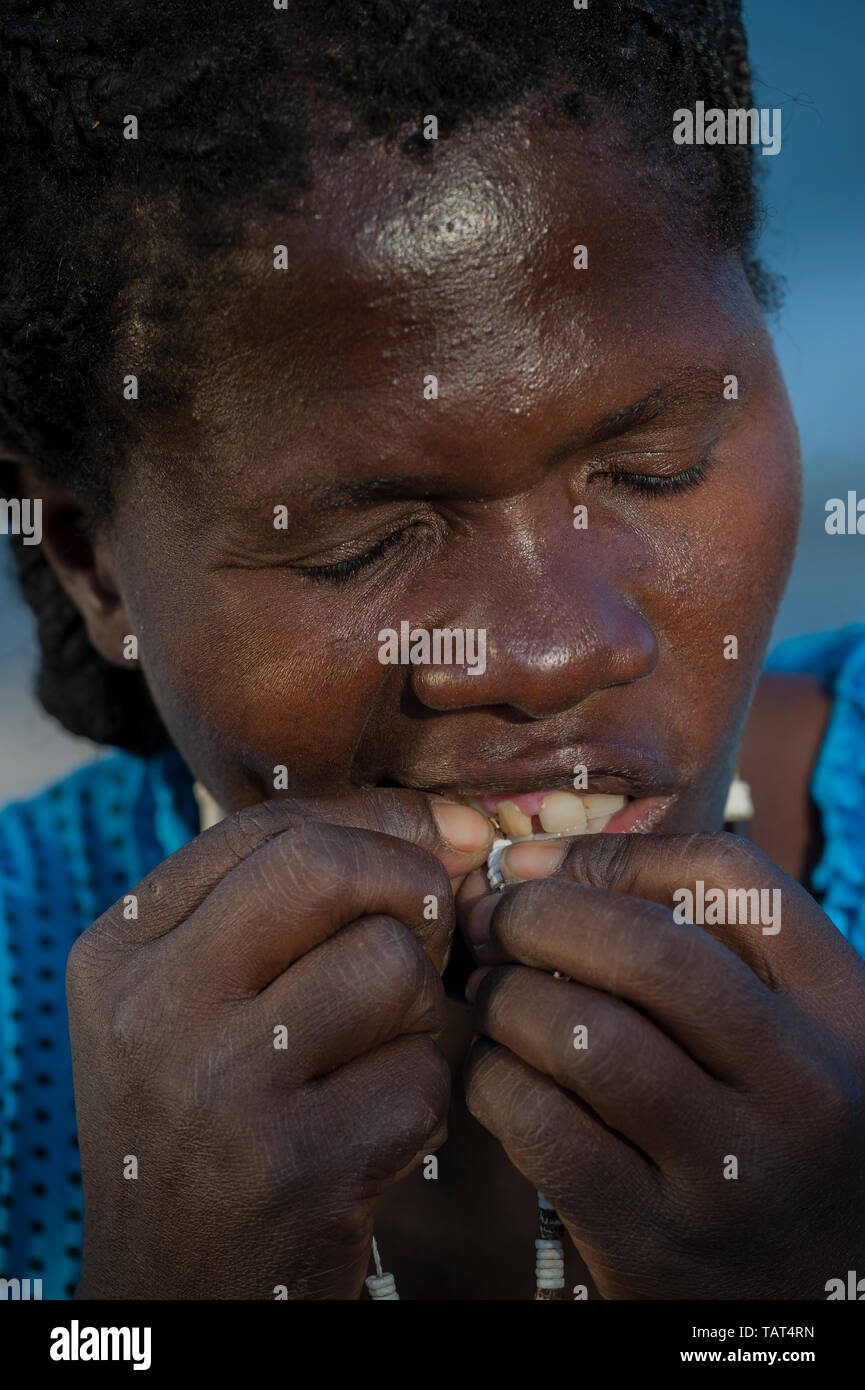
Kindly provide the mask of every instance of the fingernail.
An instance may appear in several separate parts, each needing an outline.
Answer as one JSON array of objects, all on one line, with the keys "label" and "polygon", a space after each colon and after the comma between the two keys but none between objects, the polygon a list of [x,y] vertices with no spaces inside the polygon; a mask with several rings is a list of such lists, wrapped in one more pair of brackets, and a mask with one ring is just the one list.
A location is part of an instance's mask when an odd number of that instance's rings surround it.
[{"label": "fingernail", "polygon": [[463,920],[474,904],[489,893],[490,887],[485,868],[479,868],[471,871],[463,880],[461,885],[455,894],[455,903],[457,908],[458,916]]},{"label": "fingernail", "polygon": [[490,923],[493,913],[501,900],[498,894],[488,893],[470,909],[466,917],[464,932],[468,945],[476,952],[488,943],[490,935]]},{"label": "fingernail", "polygon": [[477,994],[478,989],[483,979],[488,972],[489,967],[475,970],[469,977],[466,983],[465,992],[465,998],[468,1003],[473,1003]]},{"label": "fingernail", "polygon": [[476,853],[487,848],[492,843],[493,828],[489,819],[473,808],[457,803],[438,802],[432,804],[432,811],[444,840],[454,850],[469,853]]},{"label": "fingernail", "polygon": [[512,845],[505,848],[501,855],[499,865],[504,880],[516,880],[546,877],[556,872],[563,862],[568,851],[568,840],[526,842]]}]

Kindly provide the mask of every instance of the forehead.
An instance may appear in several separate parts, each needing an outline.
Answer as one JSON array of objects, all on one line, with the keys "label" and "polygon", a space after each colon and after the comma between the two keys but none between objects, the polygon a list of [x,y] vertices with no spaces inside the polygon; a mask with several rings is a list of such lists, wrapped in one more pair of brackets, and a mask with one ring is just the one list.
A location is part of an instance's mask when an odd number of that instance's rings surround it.
[{"label": "forehead", "polygon": [[[355,139],[347,118],[317,114],[313,188],[295,196],[290,213],[250,216],[242,249],[213,264],[214,293],[202,302],[194,328],[199,366],[185,421],[194,428],[197,445],[267,475],[271,453],[301,458],[312,448],[317,469],[351,475],[376,474],[410,450],[422,458],[433,447],[439,463],[464,462],[468,447],[481,462],[513,431],[537,448],[552,443],[563,419],[616,410],[686,367],[727,369],[757,315],[738,259],[711,246],[701,230],[700,215],[668,178],[639,159],[624,130],[606,119],[585,129],[548,108],[482,121],[437,143],[422,161],[390,142]],[[587,268],[575,268],[575,247],[586,247]],[[285,270],[274,265],[276,247],[285,247]],[[435,408],[430,410],[429,377],[436,377]]]}]

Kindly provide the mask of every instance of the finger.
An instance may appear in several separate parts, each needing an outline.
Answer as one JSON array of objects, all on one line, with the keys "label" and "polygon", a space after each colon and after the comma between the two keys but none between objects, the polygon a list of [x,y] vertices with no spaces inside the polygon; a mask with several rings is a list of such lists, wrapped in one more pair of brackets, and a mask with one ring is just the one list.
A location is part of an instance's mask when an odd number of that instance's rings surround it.
[{"label": "finger", "polygon": [[461,923],[467,919],[473,907],[482,899],[490,893],[490,884],[485,867],[472,870],[462,881],[455,893],[455,901],[457,909],[457,920]]},{"label": "finger", "polygon": [[792,1058],[803,1024],[793,1006],[765,986],[740,958],[697,926],[676,924],[668,911],[657,904],[562,879],[547,879],[521,883],[494,897],[489,919],[494,946],[511,960],[546,971],[558,971],[590,987],[617,996],[641,1011],[714,1077],[735,1084],[760,1078],[770,1058],[774,1066]]},{"label": "finger", "polygon": [[583,1102],[504,1047],[482,1038],[474,1043],[464,1070],[467,1106],[476,1119],[500,1141],[511,1161],[568,1223],[577,1244],[582,1239],[600,1241],[604,1230],[638,1229],[649,1220],[657,1201],[658,1184],[655,1170],[644,1156],[608,1128]]},{"label": "finger", "polygon": [[453,910],[447,873],[438,859],[423,849],[373,831],[354,830],[306,820],[271,840],[245,859],[216,885],[208,897],[180,926],[164,935],[165,968],[170,972],[174,960],[185,970],[189,961],[205,992],[220,998],[248,998],[345,925],[359,918],[384,915],[409,927],[440,971],[446,963],[453,926]]},{"label": "finger", "polygon": [[137,916],[127,920],[122,900],[96,923],[112,940],[140,944],[164,934],[192,913],[220,880],[273,839],[312,819],[352,828],[367,829],[392,836],[427,850],[441,861],[449,877],[458,882],[486,859],[494,835],[489,820],[472,808],[417,792],[382,788],[329,799],[282,798],[264,802],[232,814],[176,852],[147,875],[136,888]]},{"label": "finger", "polygon": [[437,1034],[445,1023],[445,996],[440,977],[427,953],[407,928],[390,917],[364,917],[341,930],[306,955],[265,989],[245,1012],[244,1034],[257,1050],[264,1044],[276,1050],[280,1081],[292,1088],[323,1076],[398,1037],[415,1033]]},{"label": "finger", "polygon": [[583,836],[564,842],[549,841],[511,846],[502,855],[503,874],[519,879],[554,876],[661,904],[681,919],[697,920],[693,911],[702,903],[699,925],[735,953],[767,984],[813,1001],[814,983],[828,980],[831,996],[848,971],[851,951],[827,917],[813,912],[813,899],[749,841],[727,833],[675,836],[629,834]]},{"label": "finger", "polygon": [[653,1024],[617,998],[579,984],[555,980],[547,973],[519,966],[505,966],[488,972],[477,991],[474,1009],[474,1027],[586,1102],[605,1124],[630,1140],[659,1166],[674,1168],[693,1163],[704,1135],[694,1130],[693,1115],[702,1113],[717,1118],[726,1105],[724,1090]]},{"label": "finger", "polygon": [[[333,1135],[330,1144],[322,1146],[315,1159],[326,1175],[332,1168],[334,1184],[344,1189],[346,1172],[350,1172],[360,1197],[375,1197],[396,1179],[400,1179],[446,1140],[451,1078],[447,1060],[427,1034],[396,1039],[334,1071],[322,1081],[304,1089],[304,1100],[312,1129]],[[345,1123],[334,1130],[332,1116],[356,1116],[354,1124]]]}]

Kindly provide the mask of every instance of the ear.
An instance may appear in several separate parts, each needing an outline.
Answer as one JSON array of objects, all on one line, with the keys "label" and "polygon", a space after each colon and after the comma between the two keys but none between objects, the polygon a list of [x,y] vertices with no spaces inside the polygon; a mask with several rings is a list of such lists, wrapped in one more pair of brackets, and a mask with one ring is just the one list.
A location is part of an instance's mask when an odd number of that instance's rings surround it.
[{"label": "ear", "polygon": [[[138,665],[136,643],[130,643],[131,626],[120,591],[109,523],[93,523],[79,499],[61,485],[38,477],[28,465],[17,460],[18,492],[22,500],[22,515],[30,515],[35,523],[41,518],[41,542],[44,556],[82,617],[91,643],[107,662],[127,669]],[[29,511],[24,505],[24,498],[29,502]]]}]

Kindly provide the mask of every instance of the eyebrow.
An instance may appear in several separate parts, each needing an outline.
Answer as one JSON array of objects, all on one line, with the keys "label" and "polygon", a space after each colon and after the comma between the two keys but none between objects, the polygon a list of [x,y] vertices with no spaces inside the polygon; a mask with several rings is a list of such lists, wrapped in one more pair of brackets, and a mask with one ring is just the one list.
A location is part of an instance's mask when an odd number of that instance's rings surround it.
[{"label": "eyebrow", "polygon": [[[606,442],[651,422],[666,412],[690,401],[712,400],[728,410],[735,409],[735,403],[722,401],[723,373],[702,367],[684,370],[634,403],[606,414],[589,427],[580,426],[569,432],[545,457],[544,463],[550,467],[580,449]],[[453,480],[443,475],[439,476],[404,474],[359,481],[347,480],[331,483],[303,484],[297,491],[307,503],[321,511],[371,505],[381,501],[443,497],[452,492]],[[743,380],[739,377],[740,394]]]},{"label": "eyebrow", "polygon": [[[654,389],[641,399],[627,406],[608,413],[587,430],[578,427],[554,448],[549,461],[556,461],[563,455],[576,449],[609,441],[653,421],[660,416],[680,405],[702,400],[715,402],[726,410],[735,409],[735,403],[724,401],[721,393],[724,380],[723,372],[706,368],[689,368],[682,371],[669,381]],[[740,395],[743,381],[739,378]]]}]

